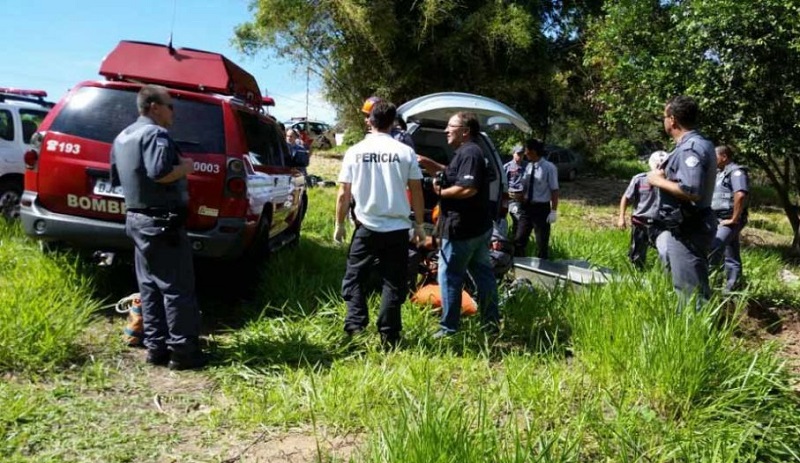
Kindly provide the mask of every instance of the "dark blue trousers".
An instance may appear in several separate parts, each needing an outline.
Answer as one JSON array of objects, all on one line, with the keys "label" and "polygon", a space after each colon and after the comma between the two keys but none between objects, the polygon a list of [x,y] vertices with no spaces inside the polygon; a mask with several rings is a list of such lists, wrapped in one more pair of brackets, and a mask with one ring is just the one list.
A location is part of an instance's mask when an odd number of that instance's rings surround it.
[{"label": "dark blue trousers", "polygon": [[373,232],[360,225],[353,233],[348,256],[346,272],[342,284],[342,294],[347,306],[344,330],[348,332],[356,332],[364,329],[368,324],[368,310],[369,282],[376,270],[381,280],[382,286],[381,305],[377,320],[378,331],[391,337],[399,335],[402,328],[401,315],[401,307],[406,298],[408,290],[408,267],[409,229],[386,232]]},{"label": "dark blue trousers", "polygon": [[723,264],[726,277],[725,293],[734,291],[742,272],[742,265],[740,251],[740,233],[745,223],[738,224],[725,226],[718,226],[715,237],[712,243],[709,259],[711,267],[717,267]]},{"label": "dark blue trousers", "polygon": [[521,203],[520,211],[514,231],[514,236],[515,256],[520,257],[525,257],[527,245],[532,231],[534,233],[537,248],[536,257],[544,259],[549,259],[549,242],[551,230],[551,224],[547,222],[547,218],[551,210],[551,206],[549,202],[542,202],[532,203]]},{"label": "dark blue trousers", "polygon": [[200,314],[195,295],[195,284],[192,249],[183,225],[173,232],[167,231],[165,218],[128,211],[126,219],[126,232],[135,242],[135,267],[142,304],[142,311],[144,327],[144,344],[148,349],[161,351],[168,350],[181,353],[190,353],[198,349],[198,338],[200,331]]},{"label": "dark blue trousers", "polygon": [[666,251],[674,287],[680,296],[680,307],[685,306],[691,296],[697,292],[698,296],[696,306],[697,310],[712,297],[709,282],[708,253],[713,239],[717,219],[709,213],[699,221],[696,227],[676,235],[675,231],[669,231]]}]

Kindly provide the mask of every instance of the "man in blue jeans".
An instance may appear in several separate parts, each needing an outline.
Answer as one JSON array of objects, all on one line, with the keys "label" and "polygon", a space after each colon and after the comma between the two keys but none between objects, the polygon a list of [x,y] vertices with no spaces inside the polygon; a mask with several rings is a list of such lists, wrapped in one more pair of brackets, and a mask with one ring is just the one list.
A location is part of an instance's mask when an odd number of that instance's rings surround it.
[{"label": "man in blue jeans", "polygon": [[478,304],[484,329],[492,335],[499,331],[498,295],[496,281],[492,271],[489,249],[489,243],[492,231],[492,221],[489,210],[489,177],[486,157],[480,146],[476,142],[480,132],[478,117],[474,113],[459,112],[451,117],[445,130],[448,144],[455,149],[454,157],[446,167],[420,156],[420,163],[431,174],[444,170],[442,182],[437,183],[435,188],[440,197],[440,215],[437,225],[437,232],[441,240],[439,257],[438,280],[441,290],[443,311],[439,330],[433,338],[440,338],[454,334],[459,328],[460,321],[462,292],[468,271],[476,284],[478,295]]}]

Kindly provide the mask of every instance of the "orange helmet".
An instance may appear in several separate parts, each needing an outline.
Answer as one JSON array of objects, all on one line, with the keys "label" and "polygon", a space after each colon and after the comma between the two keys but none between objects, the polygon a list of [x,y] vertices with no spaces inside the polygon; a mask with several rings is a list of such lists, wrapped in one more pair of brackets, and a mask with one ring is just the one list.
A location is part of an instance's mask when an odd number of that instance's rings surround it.
[{"label": "orange helmet", "polygon": [[368,115],[370,114],[372,109],[375,104],[376,103],[381,100],[380,98],[375,96],[372,96],[367,99],[364,102],[361,109],[362,113]]}]

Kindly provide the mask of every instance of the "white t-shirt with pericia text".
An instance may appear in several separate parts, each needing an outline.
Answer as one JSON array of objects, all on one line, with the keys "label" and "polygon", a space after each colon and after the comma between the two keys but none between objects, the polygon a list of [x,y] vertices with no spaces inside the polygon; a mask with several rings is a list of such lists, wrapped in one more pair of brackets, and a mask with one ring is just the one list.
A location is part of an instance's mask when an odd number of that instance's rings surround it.
[{"label": "white t-shirt with pericia text", "polygon": [[411,210],[406,191],[408,180],[420,180],[422,176],[415,153],[412,148],[394,139],[391,135],[383,133],[372,133],[346,151],[338,179],[338,183],[349,183],[355,203],[355,215],[358,221],[369,230],[377,232],[387,232],[411,228],[410,214]]}]

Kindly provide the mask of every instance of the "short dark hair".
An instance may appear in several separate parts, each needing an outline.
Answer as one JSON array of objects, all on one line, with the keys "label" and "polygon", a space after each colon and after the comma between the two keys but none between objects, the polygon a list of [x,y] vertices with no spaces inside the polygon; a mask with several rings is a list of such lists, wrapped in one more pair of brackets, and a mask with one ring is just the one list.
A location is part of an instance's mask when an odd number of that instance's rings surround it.
[{"label": "short dark hair", "polygon": [[733,154],[734,156],[733,149],[728,145],[721,145],[715,147],[715,150],[717,154],[721,154],[725,156],[728,160],[733,160]]},{"label": "short dark hair", "polygon": [[544,144],[539,140],[535,138],[530,138],[525,141],[525,147],[529,150],[537,153],[538,156],[542,157],[545,155],[544,148]]},{"label": "short dark hair", "polygon": [[695,100],[690,97],[681,95],[671,98],[666,105],[666,114],[669,116],[673,116],[680,126],[687,129],[692,129],[696,127],[699,114],[699,107]]},{"label": "short dark hair", "polygon": [[369,121],[372,126],[379,130],[384,131],[390,129],[394,123],[396,115],[396,106],[392,103],[382,99],[377,101],[376,101],[371,109],[369,116]]},{"label": "short dark hair", "polygon": [[461,111],[455,114],[459,120],[462,125],[468,128],[470,136],[474,138],[477,137],[480,132],[480,123],[478,117],[475,113],[471,112]]},{"label": "short dark hair", "polygon": [[143,115],[147,114],[151,103],[163,104],[164,102],[163,95],[168,94],[167,88],[163,86],[150,84],[142,87],[138,93],[137,98],[137,107],[140,114]]}]

